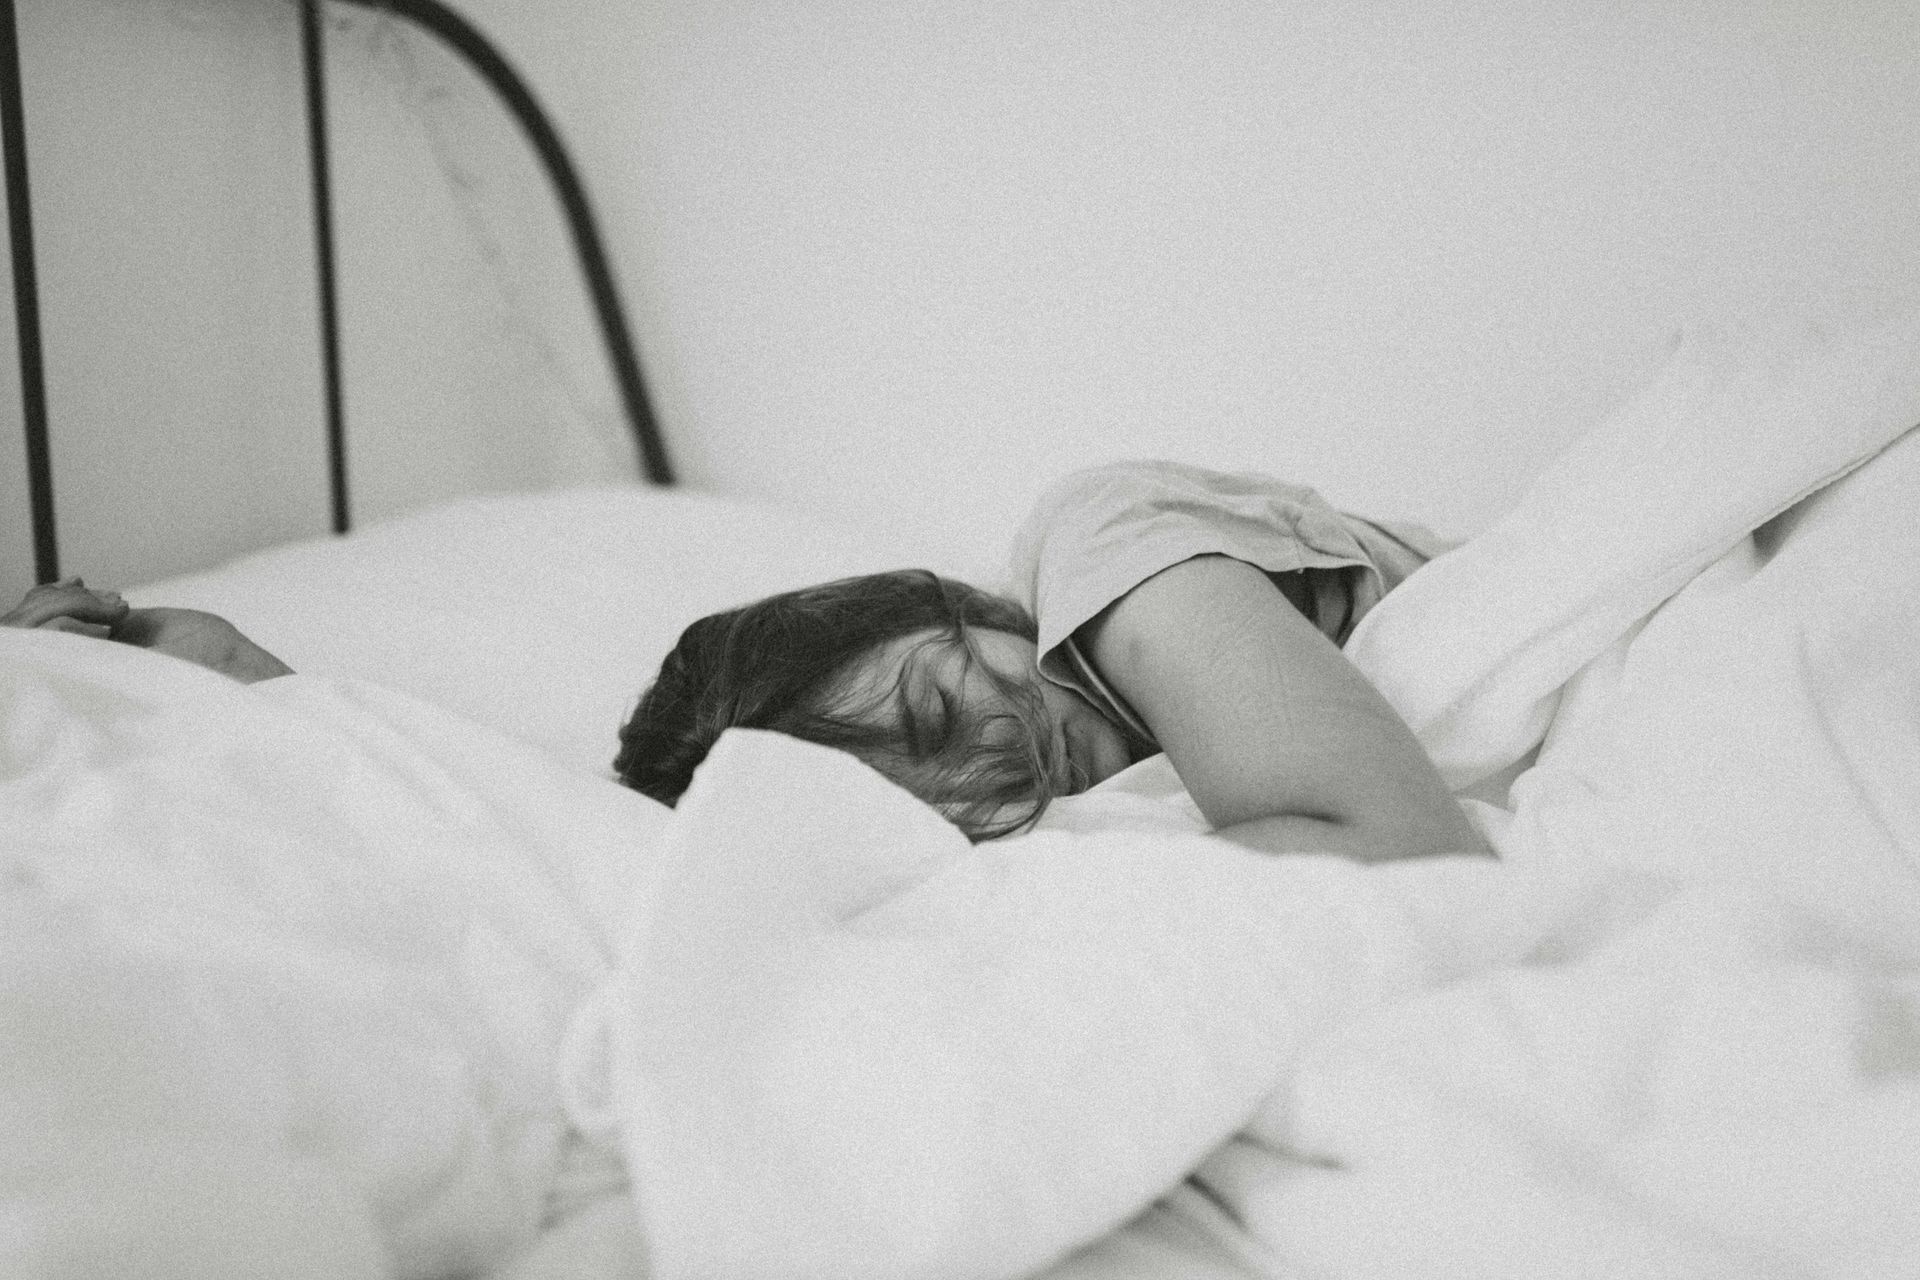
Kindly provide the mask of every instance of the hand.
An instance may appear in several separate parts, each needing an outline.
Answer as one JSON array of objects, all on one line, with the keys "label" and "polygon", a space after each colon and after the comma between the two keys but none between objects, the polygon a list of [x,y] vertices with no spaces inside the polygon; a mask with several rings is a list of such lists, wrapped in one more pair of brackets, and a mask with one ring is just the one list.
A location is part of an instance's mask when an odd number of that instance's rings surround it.
[{"label": "hand", "polygon": [[1255,566],[1218,554],[1185,560],[1142,582],[1079,631],[1099,672],[1148,725],[1201,811],[1220,836],[1263,852],[1328,852],[1367,862],[1436,854],[1489,852],[1405,721],[1324,634]]},{"label": "hand", "polygon": [[66,631],[152,649],[208,668],[246,684],[293,673],[290,668],[246,637],[225,619],[203,611],[175,608],[132,609],[116,592],[91,590],[76,577],[33,587],[14,608],[0,615],[0,626]]},{"label": "hand", "polygon": [[127,610],[112,629],[111,639],[160,652],[204,666],[246,684],[292,674],[291,668],[253,642],[222,617],[197,610],[159,607]]},{"label": "hand", "polygon": [[117,593],[95,591],[86,587],[80,578],[74,577],[33,587],[14,608],[0,615],[0,626],[67,631],[102,638],[108,638],[114,625],[126,617],[130,609]]}]

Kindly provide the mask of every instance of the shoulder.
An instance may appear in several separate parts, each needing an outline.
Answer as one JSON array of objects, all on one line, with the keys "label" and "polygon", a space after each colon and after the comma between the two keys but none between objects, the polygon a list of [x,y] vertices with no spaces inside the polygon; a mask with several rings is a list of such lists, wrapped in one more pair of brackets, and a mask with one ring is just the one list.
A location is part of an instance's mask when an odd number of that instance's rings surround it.
[{"label": "shoulder", "polygon": [[1168,460],[1136,459],[1111,462],[1067,473],[1047,486],[1036,501],[1028,520],[1043,522],[1069,517],[1088,506],[1111,506],[1142,502],[1193,500],[1228,503],[1252,500],[1326,508],[1325,502],[1309,487],[1288,483],[1266,473],[1222,471]]},{"label": "shoulder", "polygon": [[1238,516],[1295,523],[1304,515],[1337,520],[1337,514],[1311,489],[1259,473],[1221,471],[1165,460],[1122,460],[1073,471],[1049,483],[1038,495],[1015,538],[1016,550],[1036,555],[1049,544],[1070,545],[1128,524],[1152,520],[1211,521]]},{"label": "shoulder", "polygon": [[1171,462],[1127,459],[1071,471],[1049,482],[1040,492],[1013,536],[1008,562],[1011,582],[1031,596],[1043,567],[1083,558],[1090,550],[1113,540],[1114,535],[1130,528],[1175,494],[1195,492],[1198,469]]},{"label": "shoulder", "polygon": [[[1301,543],[1330,552],[1350,553],[1356,549],[1343,517],[1312,489],[1257,472],[1228,472],[1165,460],[1127,460],[1081,469],[1062,476],[1043,489],[1013,539],[1010,567],[1016,580],[1037,572],[1045,562],[1063,557],[1078,558],[1105,548],[1136,546],[1142,539],[1190,545],[1188,555],[1213,550],[1264,560],[1285,544]],[[1291,562],[1267,565],[1274,570],[1302,567]]]},{"label": "shoulder", "polygon": [[[1151,575],[1183,560],[1205,554],[1224,554],[1249,561],[1271,572],[1303,568],[1307,546],[1329,545],[1344,535],[1338,515],[1310,490],[1256,473],[1222,472],[1171,461],[1128,460],[1076,470],[1050,483],[1041,493],[1011,544],[1006,580],[1010,590],[1038,618],[1043,656],[1085,621]],[[1350,537],[1339,549],[1354,551]]]},{"label": "shoulder", "polygon": [[1043,490],[1034,507],[1036,513],[1044,512],[1063,503],[1080,498],[1153,486],[1200,469],[1166,460],[1133,459],[1110,462],[1078,469],[1058,477]]}]

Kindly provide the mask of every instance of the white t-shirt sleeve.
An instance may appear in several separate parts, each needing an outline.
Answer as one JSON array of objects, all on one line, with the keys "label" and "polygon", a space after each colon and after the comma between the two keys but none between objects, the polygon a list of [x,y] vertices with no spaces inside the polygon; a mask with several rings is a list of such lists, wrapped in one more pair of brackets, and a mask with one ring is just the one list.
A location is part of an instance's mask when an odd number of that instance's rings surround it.
[{"label": "white t-shirt sleeve", "polygon": [[1068,642],[1077,629],[1150,576],[1197,555],[1224,554],[1273,574],[1319,570],[1306,576],[1314,597],[1314,621],[1338,644],[1368,608],[1441,547],[1431,535],[1406,525],[1387,528],[1340,513],[1311,489],[1255,473],[1229,473],[1158,461],[1111,463],[1071,474],[1046,489],[1014,539],[1009,562],[1009,589],[1036,616],[1042,674],[1109,707],[1116,703]]}]

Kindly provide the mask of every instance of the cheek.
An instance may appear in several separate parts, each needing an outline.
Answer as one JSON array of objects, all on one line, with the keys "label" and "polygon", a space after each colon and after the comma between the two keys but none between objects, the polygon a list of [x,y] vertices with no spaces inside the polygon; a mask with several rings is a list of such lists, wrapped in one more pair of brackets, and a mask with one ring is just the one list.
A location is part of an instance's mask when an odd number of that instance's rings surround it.
[{"label": "cheek", "polygon": [[1082,718],[1091,714],[1091,707],[1075,694],[1063,688],[1048,683],[1042,685],[1043,702],[1049,717],[1055,726],[1063,729],[1078,722]]},{"label": "cheek", "polygon": [[1097,743],[1094,753],[1096,757],[1093,768],[1096,782],[1105,780],[1125,770],[1132,762],[1126,738],[1117,728],[1102,719],[1097,730]]},{"label": "cheek", "polygon": [[1083,773],[1085,786],[1097,784],[1126,766],[1128,762],[1124,736],[1093,705],[1077,694],[1060,687],[1048,685],[1045,689],[1047,708],[1063,739],[1071,742],[1074,762]]}]

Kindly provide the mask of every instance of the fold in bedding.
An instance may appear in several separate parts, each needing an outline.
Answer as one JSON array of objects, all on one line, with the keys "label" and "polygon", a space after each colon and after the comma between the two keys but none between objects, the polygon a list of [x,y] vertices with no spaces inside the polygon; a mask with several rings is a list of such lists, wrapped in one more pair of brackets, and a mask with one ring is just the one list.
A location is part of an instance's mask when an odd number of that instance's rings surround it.
[{"label": "fold in bedding", "polygon": [[664,851],[668,878],[628,947],[628,963],[586,1014],[606,1048],[575,1043],[588,1071],[605,1071],[635,1186],[654,1276],[1020,1276],[1101,1234],[1160,1193],[1244,1123],[1310,1046],[1358,1016],[1463,973],[1515,960],[1536,945],[1546,923],[1591,909],[1591,886],[1512,875],[1484,859],[1401,863],[1377,873],[1335,858],[1269,859],[1200,835],[1049,831],[975,847],[925,806],[846,755],[766,733],[727,734],[676,811]]},{"label": "fold in bedding", "polygon": [[1445,774],[1460,787],[1538,751],[1495,821],[1511,854],[1604,862],[1771,891],[1900,936],[1920,921],[1920,843],[1916,839],[1914,740],[1920,729],[1914,640],[1920,628],[1920,315],[1901,315],[1860,333],[1730,334],[1686,341],[1658,381],[1550,468],[1515,511],[1480,538],[1428,566],[1361,624],[1349,652],[1408,720]]},{"label": "fold in bedding", "polygon": [[[69,636],[0,631],[0,798],[11,839],[0,878],[0,1016],[23,1051],[0,1055],[0,1178],[10,1273],[155,1275],[432,1276],[477,1273],[540,1241],[526,1273],[688,1278],[1141,1277],[1907,1277],[1920,1274],[1920,799],[1920,441],[1920,325],[1908,319],[1848,340],[1686,346],[1664,378],[1559,463],[1509,520],[1418,573],[1369,615],[1351,649],[1459,785],[1518,769],[1474,814],[1503,856],[1361,867],[1330,858],[1265,859],[1208,838],[1163,760],[1057,805],[1034,834],[978,847],[850,757],[761,734],[730,734],[673,813],[597,777],[584,737],[562,759],[373,685],[300,676],[245,689],[158,656]],[[407,678],[440,680],[445,613],[354,633],[372,665],[381,634],[420,642]],[[585,553],[556,592],[585,599],[609,576]],[[624,642],[587,664],[629,679]],[[283,590],[286,558],[256,568]]]},{"label": "fold in bedding", "polygon": [[1755,328],[1689,331],[1656,381],[1570,449],[1530,486],[1517,509],[1463,547],[1427,566],[1361,623],[1346,650],[1409,722],[1450,783],[1461,789],[1518,761],[1543,738],[1567,680],[1701,572],[1787,507],[1867,462],[1920,421],[1920,314],[1900,314],[1861,332]]},{"label": "fold in bedding", "polygon": [[1861,338],[1780,349],[1688,346],[1663,379],[1564,460],[1513,518],[1417,575],[1370,616],[1353,648],[1458,784],[1531,759],[1502,804],[1478,809],[1503,861],[1437,860],[1364,869],[1325,859],[1260,860],[1199,837],[1162,767],[1144,764],[1054,815],[1055,829],[973,850],[886,784],[831,753],[743,734],[726,741],[673,819],[670,878],[594,1010],[655,1276],[846,1276],[1235,1274],[1313,1277],[1616,1275],[1845,1278],[1920,1275],[1920,956],[1917,952],[1920,742],[1920,559],[1919,328],[1906,320]]}]

